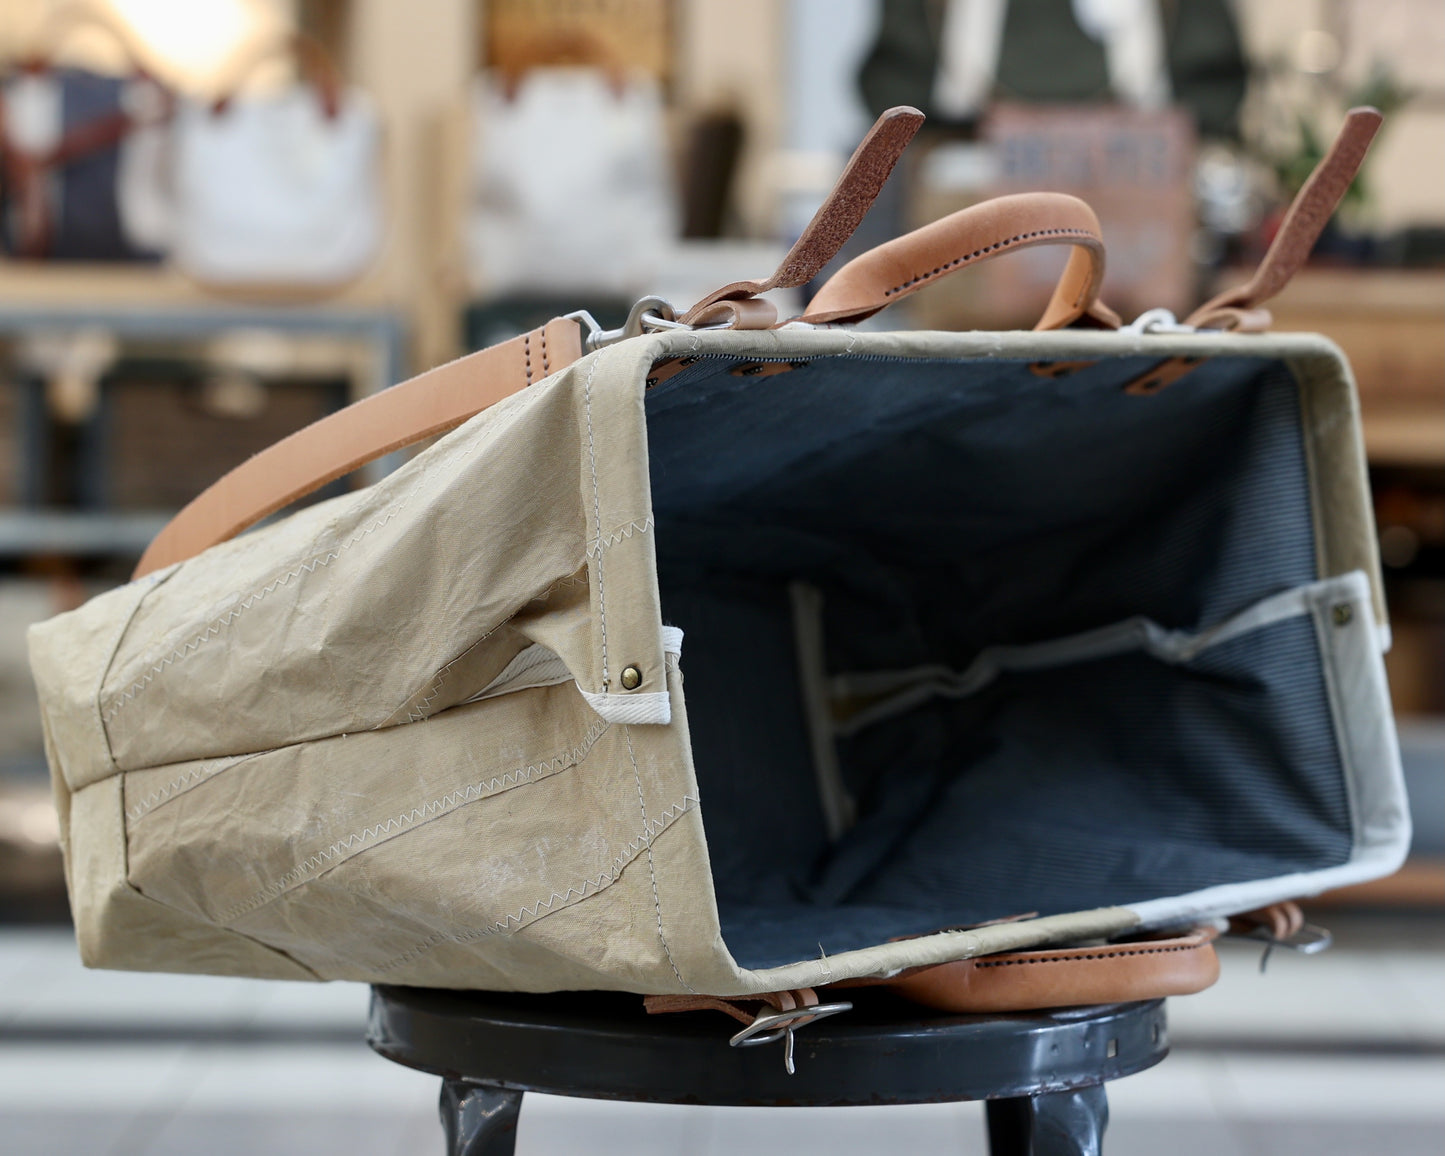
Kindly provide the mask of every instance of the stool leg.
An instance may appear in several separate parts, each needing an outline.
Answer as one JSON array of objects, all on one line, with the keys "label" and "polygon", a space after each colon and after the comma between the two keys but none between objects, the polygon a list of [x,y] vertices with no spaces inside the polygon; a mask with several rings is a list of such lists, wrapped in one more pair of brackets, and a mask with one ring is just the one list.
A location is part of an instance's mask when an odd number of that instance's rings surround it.
[{"label": "stool leg", "polygon": [[444,1079],[440,1097],[439,1112],[447,1140],[448,1156],[513,1156],[517,1124],[523,1093],[495,1086]]},{"label": "stool leg", "polygon": [[986,1102],[986,1112],[991,1156],[1100,1156],[1103,1135],[1109,1119],[1105,1087],[1101,1084],[1076,1090]]}]

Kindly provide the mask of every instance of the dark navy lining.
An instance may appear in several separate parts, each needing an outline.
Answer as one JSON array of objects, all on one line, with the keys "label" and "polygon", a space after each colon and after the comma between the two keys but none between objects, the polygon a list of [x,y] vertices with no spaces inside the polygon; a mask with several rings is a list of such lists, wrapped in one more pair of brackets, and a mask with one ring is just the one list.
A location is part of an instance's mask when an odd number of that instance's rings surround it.
[{"label": "dark navy lining", "polygon": [[860,823],[832,848],[824,837],[796,674],[787,582],[805,579],[823,592],[829,670],[885,670],[938,662],[960,670],[984,645],[1044,641],[1143,614],[1172,629],[1204,629],[1272,594],[1315,580],[1315,554],[1296,388],[1283,366],[1256,358],[1215,359],[1154,397],[1127,396],[1120,387],[1151,364],[1145,359],[1112,359],[1058,380],[1037,376],[1022,362],[826,357],[777,376],[733,376],[736,358],[706,357],[648,394],[649,451],[664,620],[684,628],[687,709],[725,941],[743,966],[772,966],[924,931],[1034,910],[1045,914],[1150,898],[1344,862],[1351,848],[1348,809],[1319,660],[1307,618],[1279,623],[1209,651],[1182,669],[1135,654],[1005,678],[970,700],[930,703],[838,744],[845,777],[861,805]]}]

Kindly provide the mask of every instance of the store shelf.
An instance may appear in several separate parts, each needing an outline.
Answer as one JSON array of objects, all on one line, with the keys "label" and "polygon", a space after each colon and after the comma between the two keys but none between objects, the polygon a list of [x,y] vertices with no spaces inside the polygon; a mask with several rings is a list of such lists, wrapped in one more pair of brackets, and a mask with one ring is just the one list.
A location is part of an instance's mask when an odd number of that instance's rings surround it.
[{"label": "store shelf", "polygon": [[138,557],[171,517],[171,513],[155,511],[127,512],[96,512],[0,510],[0,558],[45,555]]},{"label": "store shelf", "polygon": [[[1305,269],[1270,305],[1276,331],[1321,332],[1339,344],[1350,360],[1358,385],[1367,453],[1373,464],[1397,466],[1445,466],[1445,272],[1354,269]],[[1235,276],[1224,276],[1222,284],[1236,284]]]}]

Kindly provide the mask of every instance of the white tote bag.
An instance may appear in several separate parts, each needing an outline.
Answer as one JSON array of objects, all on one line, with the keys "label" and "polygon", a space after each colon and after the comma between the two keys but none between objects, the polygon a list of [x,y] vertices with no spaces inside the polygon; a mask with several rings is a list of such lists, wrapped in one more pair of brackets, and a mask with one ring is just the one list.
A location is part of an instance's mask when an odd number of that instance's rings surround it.
[{"label": "white tote bag", "polygon": [[509,291],[634,293],[642,291],[656,276],[678,228],[678,212],[669,169],[662,99],[656,83],[642,77],[616,77],[598,68],[546,67],[528,71],[513,92],[500,77],[482,78],[474,90],[473,198],[467,225],[468,272],[473,289],[491,295]]},{"label": "white tote bag", "polygon": [[[214,105],[186,104],[178,114],[176,146],[178,217],[174,256],[177,266],[199,281],[222,284],[327,286],[345,282],[363,274],[376,255],[382,237],[378,122],[375,110],[362,92],[340,88],[326,61],[314,84],[298,85],[275,95],[228,99]],[[302,61],[310,64],[321,50],[312,45]]]}]

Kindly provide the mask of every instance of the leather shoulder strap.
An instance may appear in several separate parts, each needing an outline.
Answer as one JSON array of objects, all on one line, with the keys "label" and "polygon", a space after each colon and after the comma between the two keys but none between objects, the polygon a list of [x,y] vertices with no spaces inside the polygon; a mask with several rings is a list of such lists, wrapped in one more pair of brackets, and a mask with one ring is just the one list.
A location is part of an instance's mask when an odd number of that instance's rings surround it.
[{"label": "leather shoulder strap", "polygon": [[1335,141],[1297,194],[1263,260],[1247,283],[1223,292],[1196,310],[1187,320],[1187,324],[1209,328],[1235,328],[1251,312],[1281,291],[1306,261],[1314,245],[1353,180],[1384,117],[1378,110],[1368,107],[1351,108]]},{"label": "leather shoulder strap", "polygon": [[539,329],[439,367],[366,398],[284,438],[233,469],[182,509],[151,543],[135,569],[134,578],[183,560],[234,536],[261,519],[338,478],[382,456],[458,426],[485,409],[580,358],[582,351],[580,326],[571,319],[554,319]]}]

